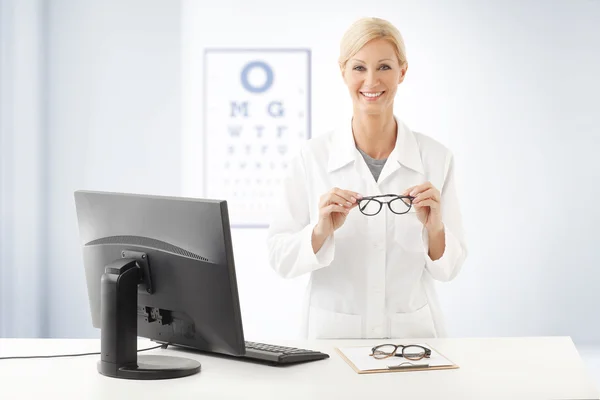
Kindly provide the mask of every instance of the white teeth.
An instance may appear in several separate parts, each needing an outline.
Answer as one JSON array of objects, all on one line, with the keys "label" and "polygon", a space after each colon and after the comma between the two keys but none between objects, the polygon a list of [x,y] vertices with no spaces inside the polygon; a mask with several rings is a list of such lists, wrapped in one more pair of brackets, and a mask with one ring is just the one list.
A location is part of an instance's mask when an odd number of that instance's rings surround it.
[{"label": "white teeth", "polygon": [[372,98],[378,97],[384,92],[369,93],[365,92],[361,92],[364,96]]}]

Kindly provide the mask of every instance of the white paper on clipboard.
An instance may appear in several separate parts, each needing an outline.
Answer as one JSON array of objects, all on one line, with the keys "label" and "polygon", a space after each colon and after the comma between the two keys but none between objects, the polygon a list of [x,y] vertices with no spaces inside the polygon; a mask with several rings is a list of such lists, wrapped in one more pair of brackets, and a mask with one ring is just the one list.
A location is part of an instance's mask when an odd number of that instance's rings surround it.
[{"label": "white paper on clipboard", "polygon": [[423,343],[418,345],[431,349],[431,357],[416,361],[407,360],[402,357],[391,357],[384,359],[377,359],[371,356],[370,357],[372,346],[344,347],[337,349],[354,368],[358,372],[362,372],[403,369],[429,369],[458,368],[454,363],[427,344]]}]

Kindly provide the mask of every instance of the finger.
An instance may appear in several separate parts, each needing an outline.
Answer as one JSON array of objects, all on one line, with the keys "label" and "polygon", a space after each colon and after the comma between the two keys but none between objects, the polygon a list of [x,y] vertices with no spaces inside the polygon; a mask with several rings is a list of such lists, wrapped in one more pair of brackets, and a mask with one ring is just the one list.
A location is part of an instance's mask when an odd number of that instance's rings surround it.
[{"label": "finger", "polygon": [[322,204],[322,208],[323,207],[329,204],[337,204],[343,206],[351,207],[351,206],[356,203],[353,203],[345,198],[335,193],[331,193],[324,199],[324,203]]},{"label": "finger", "polygon": [[408,188],[407,188],[401,195],[405,196],[409,194],[416,186],[412,186]]},{"label": "finger", "polygon": [[422,184],[414,186],[412,189],[409,193],[410,196],[415,196],[415,197],[420,193],[434,186],[429,181]]},{"label": "finger", "polygon": [[358,193],[352,191],[339,189],[340,188],[334,188],[331,192],[343,198],[347,201],[351,203],[356,203],[358,199],[362,198],[362,196]]},{"label": "finger", "polygon": [[321,209],[323,210],[322,214],[323,216],[327,216],[334,212],[338,212],[347,215],[349,211],[348,209],[343,207],[336,204],[331,204]]},{"label": "finger", "polygon": [[349,194],[355,198],[355,199],[359,200],[363,198],[363,195],[357,192],[347,190],[348,194]]},{"label": "finger", "polygon": [[360,193],[348,190],[341,190],[346,198],[349,197],[350,197],[351,201],[354,203],[358,202],[363,197]]},{"label": "finger", "polygon": [[417,195],[415,199],[413,199],[413,204],[418,203],[426,199],[432,199],[436,201],[439,201],[439,197],[436,190],[434,188],[430,188],[421,193]]},{"label": "finger", "polygon": [[420,209],[424,207],[429,207],[433,209],[437,209],[439,207],[439,203],[438,202],[431,199],[425,199],[416,204],[414,204],[414,206],[416,209]]},{"label": "finger", "polygon": [[329,191],[321,196],[319,203],[319,208],[322,208],[328,205],[333,203],[338,204],[338,203],[343,204],[345,201],[345,199],[340,198],[331,191]]}]

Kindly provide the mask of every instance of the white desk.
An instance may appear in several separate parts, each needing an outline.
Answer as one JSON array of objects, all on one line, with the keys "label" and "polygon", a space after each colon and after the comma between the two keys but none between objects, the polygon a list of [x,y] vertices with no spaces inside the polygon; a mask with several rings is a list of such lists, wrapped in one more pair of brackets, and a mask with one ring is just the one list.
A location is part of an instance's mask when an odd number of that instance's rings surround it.
[{"label": "white desk", "polygon": [[[275,367],[240,361],[228,358],[168,349],[158,349],[142,353],[184,356],[199,360],[203,366],[201,372],[192,376],[178,379],[154,381],[135,381],[110,378],[100,375],[96,369],[97,356],[46,359],[0,360],[0,398],[5,399],[22,398],[40,399],[50,395],[54,398],[101,399],[215,399],[383,399],[392,398],[427,399],[599,399],[600,395],[574,345],[569,337],[542,337],[536,338],[445,339],[425,340],[433,347],[459,365],[460,369],[419,372],[415,371],[359,375],[332,349],[337,346],[379,344],[379,340],[309,341],[268,341],[274,344],[289,345],[323,351],[331,354],[329,359],[305,364],[283,367]],[[99,339],[0,339],[0,357],[15,355],[44,355],[99,351]],[[140,338],[139,348],[153,347],[155,343]]]}]

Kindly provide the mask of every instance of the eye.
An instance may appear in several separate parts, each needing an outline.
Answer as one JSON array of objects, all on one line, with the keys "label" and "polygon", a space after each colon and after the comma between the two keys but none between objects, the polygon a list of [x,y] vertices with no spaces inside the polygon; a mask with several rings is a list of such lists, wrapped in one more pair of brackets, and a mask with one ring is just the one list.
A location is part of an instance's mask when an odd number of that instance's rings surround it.
[{"label": "eye", "polygon": [[359,65],[358,65],[354,67],[353,68],[353,69],[359,71],[363,71],[364,69],[364,67]]},{"label": "eye", "polygon": [[391,69],[388,65],[384,64],[382,65],[381,65],[380,69],[387,70]]}]

